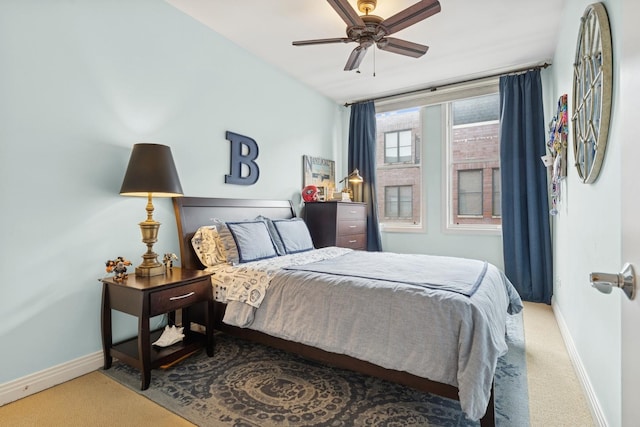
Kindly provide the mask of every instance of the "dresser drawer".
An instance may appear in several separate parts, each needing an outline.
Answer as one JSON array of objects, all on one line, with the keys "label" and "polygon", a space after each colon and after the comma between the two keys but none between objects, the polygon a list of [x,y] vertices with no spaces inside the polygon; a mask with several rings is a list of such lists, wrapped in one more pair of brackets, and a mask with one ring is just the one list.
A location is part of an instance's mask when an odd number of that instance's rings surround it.
[{"label": "dresser drawer", "polygon": [[365,250],[366,248],[366,234],[358,234],[356,235],[351,235],[339,236],[336,241],[336,246],[354,249]]},{"label": "dresser drawer", "polygon": [[344,203],[337,206],[337,221],[346,220],[364,220],[366,217],[366,205],[362,204],[356,204]]},{"label": "dresser drawer", "polygon": [[150,305],[149,310],[151,316],[165,313],[185,307],[199,301],[207,301],[210,297],[212,290],[210,277],[203,280],[188,284],[172,288],[151,293],[150,296]]},{"label": "dresser drawer", "polygon": [[362,234],[366,233],[366,221],[360,220],[339,220],[337,229],[338,236],[358,234]]}]

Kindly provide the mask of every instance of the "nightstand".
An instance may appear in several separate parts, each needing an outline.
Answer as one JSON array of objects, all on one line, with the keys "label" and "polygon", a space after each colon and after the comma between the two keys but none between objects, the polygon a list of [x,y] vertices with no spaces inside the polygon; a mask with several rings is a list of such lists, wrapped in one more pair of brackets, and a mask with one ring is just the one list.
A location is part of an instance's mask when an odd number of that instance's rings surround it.
[{"label": "nightstand", "polygon": [[353,202],[327,201],[306,203],[304,210],[304,219],[308,227],[316,248],[331,246],[338,246],[362,250],[366,250],[367,245],[366,228],[367,220],[365,203]]},{"label": "nightstand", "polygon": [[[102,336],[104,359],[104,369],[110,369],[113,357],[140,370],[142,374],[141,390],[149,388],[151,369],[170,363],[196,350],[204,345],[209,356],[213,356],[214,346],[213,325],[214,307],[210,274],[203,271],[174,268],[162,275],[146,277],[131,275],[122,281],[116,281],[113,277],[101,279],[103,285],[101,319]],[[167,347],[157,347],[150,344],[160,337],[162,330],[150,331],[149,318],[155,316],[168,313],[170,325],[175,321],[175,312],[178,308],[182,310],[182,321],[185,336],[182,341]],[[114,344],[112,340],[112,309],[133,315],[138,317],[138,333],[137,337]],[[189,330],[189,307],[197,303],[207,304],[206,317],[206,334],[204,335]]]}]

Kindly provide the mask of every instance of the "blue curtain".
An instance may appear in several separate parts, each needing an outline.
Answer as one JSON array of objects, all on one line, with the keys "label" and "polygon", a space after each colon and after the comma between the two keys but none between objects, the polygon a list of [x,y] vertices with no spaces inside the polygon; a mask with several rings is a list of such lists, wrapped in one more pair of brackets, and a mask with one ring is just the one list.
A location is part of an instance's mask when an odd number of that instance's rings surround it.
[{"label": "blue curtain", "polygon": [[367,205],[367,251],[381,251],[382,246],[378,223],[378,217],[376,193],[376,126],[375,107],[373,101],[369,101],[351,105],[349,132],[348,159],[348,174],[357,168],[364,181],[362,185],[362,194],[363,200]]},{"label": "blue curtain", "polygon": [[552,259],[547,188],[547,172],[540,158],[546,151],[540,70],[533,70],[523,74],[500,77],[500,151],[502,194],[502,225],[505,272],[524,300],[550,304],[553,289],[552,282]]}]

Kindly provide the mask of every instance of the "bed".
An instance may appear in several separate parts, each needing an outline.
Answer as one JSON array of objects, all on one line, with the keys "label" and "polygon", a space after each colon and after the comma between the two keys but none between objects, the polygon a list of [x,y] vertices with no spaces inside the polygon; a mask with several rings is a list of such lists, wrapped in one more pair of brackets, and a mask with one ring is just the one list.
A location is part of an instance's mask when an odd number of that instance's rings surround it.
[{"label": "bed", "polygon": [[[225,295],[218,296],[215,305],[214,327],[225,333],[278,348],[331,365],[360,372],[460,401],[462,409],[470,419],[479,419],[482,426],[495,426],[493,378],[498,357],[506,351],[505,332],[507,312],[516,313],[523,307],[517,293],[499,270],[490,264],[478,261],[439,257],[437,266],[426,268],[427,256],[373,253],[337,248],[324,248],[316,250],[293,250],[278,256],[247,255],[253,248],[243,249],[246,262],[237,265],[254,274],[253,265],[271,265],[272,269],[253,283],[269,278],[266,286],[248,287],[235,294],[220,286],[222,270],[234,270],[229,266],[208,263],[192,246],[193,236],[208,228],[216,220],[222,220],[230,226],[240,249],[242,236],[253,222],[273,221],[283,227],[299,227],[291,201],[183,197],[173,199],[180,242],[181,264],[185,268],[214,270],[212,286],[224,289]],[[437,278],[420,279],[431,269],[440,269],[446,280],[465,282],[450,289],[440,290]],[[399,268],[388,274],[383,257]],[[251,246],[258,246],[259,239],[250,236]],[[458,280],[458,271],[463,270],[467,278]],[[361,262],[363,266],[356,274],[355,266]],[[377,269],[365,267],[376,263]],[[358,332],[370,329],[373,333]]]}]

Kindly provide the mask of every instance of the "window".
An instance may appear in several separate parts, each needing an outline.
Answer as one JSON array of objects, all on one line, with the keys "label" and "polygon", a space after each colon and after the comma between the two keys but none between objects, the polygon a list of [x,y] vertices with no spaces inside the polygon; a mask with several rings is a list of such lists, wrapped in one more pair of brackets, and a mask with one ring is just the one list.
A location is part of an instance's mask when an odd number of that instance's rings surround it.
[{"label": "window", "polygon": [[[485,81],[453,86],[376,102],[376,185],[379,220],[385,231],[401,232],[422,231],[433,232],[499,232],[501,224],[501,196],[499,150],[499,95],[498,78]],[[428,212],[431,224],[441,224],[440,230],[426,230]]]},{"label": "window", "polygon": [[492,191],[493,195],[492,200],[493,201],[492,208],[492,215],[495,217],[501,217],[501,186],[500,169],[495,167],[492,171]]},{"label": "window", "polygon": [[385,163],[390,163],[407,162],[411,161],[412,147],[412,137],[411,130],[405,130],[401,131],[385,132]]},{"label": "window", "polygon": [[421,161],[421,148],[420,144],[422,131],[421,107],[390,111],[376,114],[377,133],[376,150],[377,154],[376,163],[377,198],[380,223],[388,227],[416,228],[421,225],[422,176]]},{"label": "window", "polygon": [[384,217],[390,219],[411,219],[413,211],[413,198],[412,194],[413,190],[411,186],[387,186],[385,189],[385,204]]},{"label": "window", "polygon": [[499,137],[499,93],[454,100],[445,105],[448,118],[447,147],[448,213],[447,229],[498,229],[501,224],[500,209]]},{"label": "window", "polygon": [[477,216],[481,217],[483,213],[483,194],[482,190],[483,182],[483,173],[482,169],[475,169],[471,170],[458,170],[458,195],[457,199],[458,205],[458,216]]}]

